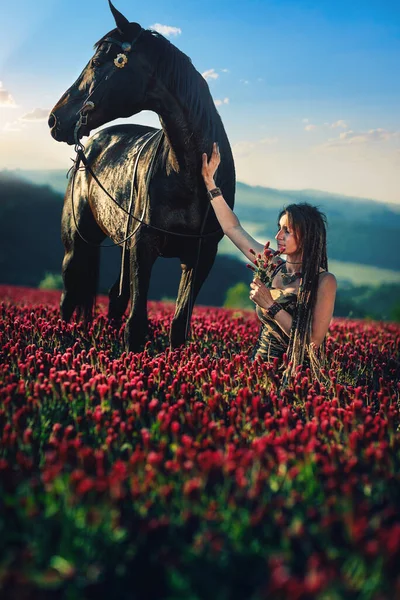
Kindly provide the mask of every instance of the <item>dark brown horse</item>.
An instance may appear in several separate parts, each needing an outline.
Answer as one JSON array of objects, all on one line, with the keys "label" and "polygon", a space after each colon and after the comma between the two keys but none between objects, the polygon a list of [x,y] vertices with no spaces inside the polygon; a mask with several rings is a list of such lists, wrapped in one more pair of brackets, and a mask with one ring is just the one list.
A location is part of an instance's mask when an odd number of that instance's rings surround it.
[{"label": "dark brown horse", "polygon": [[137,351],[142,348],[148,331],[147,298],[152,267],[158,256],[180,257],[182,273],[170,335],[171,346],[176,347],[185,342],[195,299],[213,264],[222,233],[208,200],[201,174],[201,157],[203,152],[211,153],[213,141],[218,141],[223,159],[216,180],[230,206],[234,205],[235,175],[231,149],[222,123],[205,80],[194,68],[189,58],[158,33],[143,29],[136,23],[131,23],[109,2],[117,27],[95,44],[95,53],[76,81],[63,95],[51,112],[49,123],[54,140],[80,145],[78,139],[92,130],[119,117],[127,117],[149,109],[159,115],[162,130],[130,124],[108,127],[95,134],[86,145],[87,169],[76,171],[67,188],[62,218],[62,239],[66,250],[62,268],[64,285],[61,308],[63,318],[68,321],[76,309],[88,319],[91,315],[96,295],[99,264],[99,245],[107,236],[118,243],[128,236],[124,253],[124,276],[121,290],[118,279],[109,292],[109,318],[121,319],[131,298],[131,307],[125,330],[126,350]]}]

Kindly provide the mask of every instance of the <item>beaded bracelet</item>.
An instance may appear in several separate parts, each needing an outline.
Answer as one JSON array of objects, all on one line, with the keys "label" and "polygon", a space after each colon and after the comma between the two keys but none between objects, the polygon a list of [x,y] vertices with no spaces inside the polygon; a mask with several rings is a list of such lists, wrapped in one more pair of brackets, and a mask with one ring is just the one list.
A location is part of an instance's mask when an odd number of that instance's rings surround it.
[{"label": "beaded bracelet", "polygon": [[274,319],[276,315],[279,311],[283,309],[282,305],[279,303],[275,302],[267,309],[266,313],[267,311],[268,316]]},{"label": "beaded bracelet", "polygon": [[218,187],[216,187],[212,189],[207,191],[207,195],[208,195],[210,201],[214,199],[215,197],[222,196],[222,193],[220,188]]}]

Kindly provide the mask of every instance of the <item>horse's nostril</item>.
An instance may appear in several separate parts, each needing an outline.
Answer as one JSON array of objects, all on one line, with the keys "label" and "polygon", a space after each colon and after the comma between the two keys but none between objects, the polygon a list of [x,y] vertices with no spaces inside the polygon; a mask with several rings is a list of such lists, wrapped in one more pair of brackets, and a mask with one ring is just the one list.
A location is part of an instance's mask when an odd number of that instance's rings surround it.
[{"label": "horse's nostril", "polygon": [[49,128],[52,129],[53,129],[56,124],[56,120],[57,122],[55,115],[52,113],[50,113],[48,121]]}]

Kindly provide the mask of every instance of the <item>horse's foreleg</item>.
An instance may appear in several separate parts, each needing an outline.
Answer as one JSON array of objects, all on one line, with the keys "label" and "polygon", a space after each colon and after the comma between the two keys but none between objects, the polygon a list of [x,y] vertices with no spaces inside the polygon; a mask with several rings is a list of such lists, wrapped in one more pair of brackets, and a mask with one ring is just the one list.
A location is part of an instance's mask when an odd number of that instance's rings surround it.
[{"label": "horse's foreleg", "polygon": [[[76,308],[79,316],[83,316],[86,321],[91,319],[97,290],[99,270],[100,249],[96,244],[100,244],[105,235],[96,223],[84,196],[78,194],[75,200],[75,219],[73,218],[70,192],[70,188],[67,189],[62,215],[61,230],[61,235],[65,251],[62,267],[62,273],[64,288],[60,304],[61,314],[63,319],[69,322]],[[85,242],[78,233],[77,226],[81,233],[90,243]]]},{"label": "horse's foreleg", "polygon": [[62,318],[68,322],[71,318],[76,308],[78,312],[78,316],[82,316],[87,321],[91,320],[97,289],[99,266],[99,248],[88,247],[81,239],[75,239],[71,248],[65,252],[65,254],[62,265],[62,273],[64,285],[64,290],[62,294],[60,305]]},{"label": "horse's foreleg", "polygon": [[210,271],[215,259],[217,247],[215,246],[202,249],[195,274],[194,271],[194,260],[186,261],[181,262],[182,271],[176,304],[175,313],[171,324],[170,335],[170,344],[173,349],[185,343],[186,341],[194,304],[198,294],[202,286]]},{"label": "horse's foreleg", "polygon": [[141,233],[137,241],[130,250],[130,291],[131,307],[125,330],[125,347],[126,351],[138,352],[142,350],[145,343],[148,330],[147,298],[152,268],[156,259],[159,254],[157,244],[150,234]]}]

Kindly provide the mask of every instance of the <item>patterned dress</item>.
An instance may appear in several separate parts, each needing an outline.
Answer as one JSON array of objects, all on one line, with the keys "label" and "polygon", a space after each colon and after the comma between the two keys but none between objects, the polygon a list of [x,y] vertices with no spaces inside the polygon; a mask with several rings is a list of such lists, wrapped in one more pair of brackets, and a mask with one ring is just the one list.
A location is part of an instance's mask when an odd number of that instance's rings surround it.
[{"label": "patterned dress", "polygon": [[[288,347],[289,341],[289,337],[280,327],[276,321],[263,312],[257,304],[256,309],[256,313],[262,325],[260,330],[258,339],[251,358],[254,360],[259,356],[265,361],[272,362],[275,357],[281,360]],[[294,292],[287,292],[277,288],[269,287],[271,295],[276,302],[282,304],[284,310],[293,316],[297,301],[297,294]],[[280,265],[275,271],[271,281],[281,267]]]}]

